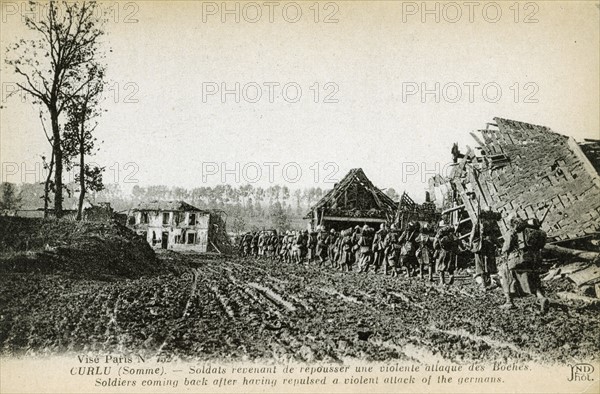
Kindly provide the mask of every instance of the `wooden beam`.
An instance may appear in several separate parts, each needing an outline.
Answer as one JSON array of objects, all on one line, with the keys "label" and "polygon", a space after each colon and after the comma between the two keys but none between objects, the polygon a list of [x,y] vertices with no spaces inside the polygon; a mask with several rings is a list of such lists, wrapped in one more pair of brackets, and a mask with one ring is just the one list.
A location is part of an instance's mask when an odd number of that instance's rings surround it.
[{"label": "wooden beam", "polygon": [[550,244],[546,244],[544,249],[559,256],[568,257],[575,259],[582,259],[588,261],[593,261],[600,260],[600,253],[598,252],[587,251],[568,248]]},{"label": "wooden beam", "polygon": [[588,173],[592,179],[595,185],[600,188],[600,176],[596,170],[593,165],[579,146],[573,137],[569,137],[568,142],[568,146],[570,149],[577,157],[582,163],[583,166]]},{"label": "wooden beam", "polygon": [[450,208],[446,210],[441,213],[442,215],[450,213],[454,211],[459,210],[465,208],[465,205],[464,204]]},{"label": "wooden beam", "polygon": [[324,220],[337,221],[358,222],[373,222],[382,223],[386,222],[386,219],[377,218],[363,217],[350,217],[330,216],[324,216],[323,218]]}]

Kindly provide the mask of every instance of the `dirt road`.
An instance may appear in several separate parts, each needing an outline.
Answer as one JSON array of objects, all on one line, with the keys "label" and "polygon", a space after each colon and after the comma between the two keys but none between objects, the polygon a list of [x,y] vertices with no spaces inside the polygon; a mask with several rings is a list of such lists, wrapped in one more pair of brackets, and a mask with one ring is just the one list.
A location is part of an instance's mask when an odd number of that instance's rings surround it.
[{"label": "dirt road", "polygon": [[[333,269],[241,258],[216,258],[168,253],[160,258],[185,267],[181,274],[111,282],[72,280],[65,277],[15,274],[2,277],[0,300],[4,308],[0,322],[0,337],[3,354],[34,353],[52,353],[83,350],[137,352],[149,354],[171,354],[181,358],[234,360],[263,359],[310,361],[339,361],[351,358],[370,360],[408,360],[473,361],[514,360],[546,362],[580,360],[600,356],[600,341],[596,333],[600,316],[596,307],[554,302],[548,315],[540,315],[533,298],[517,299],[517,311],[503,311],[498,308],[503,300],[499,289],[487,292],[477,289],[469,275],[460,276],[455,285],[443,288],[415,278],[392,278],[377,274],[342,273]],[[557,286],[566,285],[560,282],[548,291],[551,298]]]}]

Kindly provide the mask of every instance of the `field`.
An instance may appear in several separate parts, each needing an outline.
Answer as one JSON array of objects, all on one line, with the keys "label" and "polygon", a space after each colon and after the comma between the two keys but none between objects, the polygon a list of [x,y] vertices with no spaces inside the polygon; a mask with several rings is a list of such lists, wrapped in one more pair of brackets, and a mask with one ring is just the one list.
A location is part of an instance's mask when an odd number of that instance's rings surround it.
[{"label": "field", "polygon": [[463,362],[471,361],[516,360],[549,363],[587,360],[600,357],[599,321],[598,308],[553,299],[555,292],[570,286],[565,282],[552,282],[548,290],[552,302],[549,314],[541,315],[533,298],[517,299],[517,311],[504,311],[497,308],[503,301],[500,289],[485,292],[476,288],[469,274],[464,271],[454,286],[443,288],[415,278],[391,278],[376,274],[342,273],[329,267],[306,266],[250,259],[216,257],[168,252],[159,254],[159,261],[179,268],[180,274],[170,273],[133,279],[88,280],[57,274],[4,272],[0,279],[0,345],[3,356],[35,355],[87,351],[134,353],[151,356],[167,354],[179,359],[238,361],[249,360],[343,361],[349,359],[373,360],[432,360]]}]

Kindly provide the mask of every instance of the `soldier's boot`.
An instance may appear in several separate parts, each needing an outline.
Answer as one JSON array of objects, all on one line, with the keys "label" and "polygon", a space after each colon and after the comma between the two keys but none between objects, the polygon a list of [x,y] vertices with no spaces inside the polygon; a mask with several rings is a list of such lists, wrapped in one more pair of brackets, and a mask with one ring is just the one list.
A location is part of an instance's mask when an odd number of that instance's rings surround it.
[{"label": "soldier's boot", "polygon": [[540,299],[540,311],[542,314],[546,314],[548,312],[549,306],[549,302],[548,298],[544,297]]},{"label": "soldier's boot", "polygon": [[540,312],[543,314],[547,313],[549,308],[549,301],[542,292],[539,288],[536,292],[536,295],[539,301],[540,307]]},{"label": "soldier's boot", "polygon": [[508,294],[506,294],[505,297],[505,303],[500,306],[501,309],[506,309],[506,310],[510,309],[514,309],[515,307],[514,303],[511,296]]},{"label": "soldier's boot", "polygon": [[423,279],[423,275],[424,265],[425,264],[421,263],[419,265],[419,278],[422,279]]},{"label": "soldier's boot", "polygon": [[448,285],[452,285],[454,282],[454,275],[452,274],[450,274],[449,281],[448,280]]},{"label": "soldier's boot", "polygon": [[444,286],[445,284],[445,274],[444,272],[440,272],[439,277],[439,282],[440,286]]},{"label": "soldier's boot", "polygon": [[478,286],[482,289],[485,290],[485,279],[483,275],[482,273],[482,275],[478,275],[475,277],[475,281]]}]

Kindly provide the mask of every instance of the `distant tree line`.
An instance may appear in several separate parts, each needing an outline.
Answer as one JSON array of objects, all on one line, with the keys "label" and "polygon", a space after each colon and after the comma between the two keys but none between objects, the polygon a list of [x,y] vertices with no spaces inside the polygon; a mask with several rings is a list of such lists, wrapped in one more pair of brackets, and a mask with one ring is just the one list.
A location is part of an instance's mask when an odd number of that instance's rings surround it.
[{"label": "distant tree line", "polygon": [[[87,199],[93,204],[109,202],[115,211],[122,212],[136,207],[140,202],[156,200],[182,200],[202,209],[221,209],[228,215],[228,231],[239,233],[255,229],[270,228],[286,230],[305,226],[302,220],[312,205],[322,198],[327,191],[319,187],[309,187],[301,189],[291,189],[286,186],[275,185],[268,187],[255,186],[248,184],[240,186],[222,185],[211,187],[206,186],[194,188],[170,187],[163,185],[156,185],[145,187],[135,185],[129,193],[124,193],[119,183],[105,185],[102,190],[90,192]],[[16,185],[4,182],[0,187],[0,208],[5,209],[38,209],[44,197],[44,184],[26,184]],[[74,209],[79,203],[77,194],[70,192],[78,187],[76,183],[66,184],[65,208]],[[384,191],[396,201],[399,197],[394,188],[389,188]]]}]

